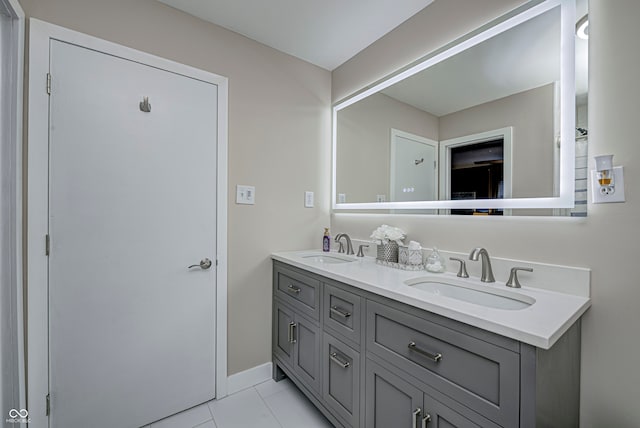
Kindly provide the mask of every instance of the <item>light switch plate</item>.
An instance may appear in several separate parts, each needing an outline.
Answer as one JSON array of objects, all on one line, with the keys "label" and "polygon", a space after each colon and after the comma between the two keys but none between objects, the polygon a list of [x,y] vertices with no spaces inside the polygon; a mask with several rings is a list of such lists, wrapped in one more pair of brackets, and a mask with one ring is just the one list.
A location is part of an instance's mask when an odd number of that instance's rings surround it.
[{"label": "light switch plate", "polygon": [[310,191],[305,191],[305,207],[308,208],[313,208],[314,206],[314,192]]},{"label": "light switch plate", "polygon": [[246,185],[237,185],[236,198],[236,203],[240,204],[255,205],[255,187]]},{"label": "light switch plate", "polygon": [[616,203],[625,202],[623,167],[621,166],[613,167],[613,186],[600,186],[597,177],[597,171],[593,170],[591,171],[592,183],[591,181],[592,191],[592,201],[594,204],[607,203]]}]

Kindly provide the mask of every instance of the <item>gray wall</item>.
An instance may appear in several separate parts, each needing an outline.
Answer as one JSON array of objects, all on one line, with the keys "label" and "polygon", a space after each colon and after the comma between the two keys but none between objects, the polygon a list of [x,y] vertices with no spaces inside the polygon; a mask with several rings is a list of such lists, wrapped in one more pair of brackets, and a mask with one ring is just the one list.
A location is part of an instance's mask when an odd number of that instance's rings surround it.
[{"label": "gray wall", "polygon": [[506,127],[513,127],[513,169],[512,196],[517,198],[530,197],[546,197],[553,196],[554,162],[554,85],[546,85],[450,114],[439,118],[439,127],[440,141]]},{"label": "gray wall", "polygon": [[[615,153],[614,162],[625,166],[626,204],[589,205],[587,219],[555,218],[475,218],[332,214],[332,226],[335,232],[345,231],[356,237],[367,237],[373,229],[383,223],[405,228],[412,239],[419,240],[426,246],[434,246],[453,251],[467,251],[478,245],[484,246],[495,256],[590,268],[593,305],[583,318],[582,343],[581,427],[640,427],[640,414],[637,410],[640,393],[640,372],[638,368],[640,317],[640,289],[636,265],[640,247],[639,185],[640,179],[640,146],[635,125],[640,115],[640,87],[637,81],[637,71],[640,67],[640,52],[637,48],[640,30],[635,21],[640,14],[640,3],[636,0],[590,0],[589,155]],[[517,0],[437,0],[428,8],[430,12],[417,15],[333,72],[333,92],[335,101],[383,76],[394,69],[521,3]]]},{"label": "gray wall", "polygon": [[[200,20],[153,0],[20,0],[27,17],[33,17],[228,77],[229,81],[229,167],[228,373],[232,374],[271,361],[271,271],[270,254],[275,251],[320,247],[323,228],[329,225],[330,127],[330,73],[217,26]],[[235,188],[237,184],[256,185],[256,205],[235,205]],[[304,209],[304,190],[315,191],[316,208]]]}]

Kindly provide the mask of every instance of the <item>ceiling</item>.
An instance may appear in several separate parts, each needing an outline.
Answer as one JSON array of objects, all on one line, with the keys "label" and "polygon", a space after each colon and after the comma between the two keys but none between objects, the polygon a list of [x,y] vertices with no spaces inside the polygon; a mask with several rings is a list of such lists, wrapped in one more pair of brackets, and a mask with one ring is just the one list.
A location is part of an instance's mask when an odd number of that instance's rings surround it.
[{"label": "ceiling", "polygon": [[243,35],[261,43],[331,71],[386,34],[415,14],[433,2],[433,0],[326,0],[318,1],[274,0],[157,0],[170,6]]},{"label": "ceiling", "polygon": [[560,16],[559,9],[555,8],[431,67],[382,91],[386,95],[438,117],[552,83],[560,80]]}]

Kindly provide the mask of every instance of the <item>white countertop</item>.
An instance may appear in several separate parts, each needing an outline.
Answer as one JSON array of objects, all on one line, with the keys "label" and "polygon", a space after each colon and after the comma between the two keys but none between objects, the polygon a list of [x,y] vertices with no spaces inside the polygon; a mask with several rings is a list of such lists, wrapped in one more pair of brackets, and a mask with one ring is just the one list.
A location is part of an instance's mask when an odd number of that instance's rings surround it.
[{"label": "white countertop", "polygon": [[[510,338],[544,349],[549,349],[582,315],[591,306],[591,298],[528,287],[513,289],[508,288],[501,282],[489,284],[481,283],[478,278],[461,279],[450,273],[435,274],[425,271],[406,271],[378,265],[372,257],[356,258],[355,262],[332,264],[321,263],[300,257],[317,251],[318,250],[282,252],[272,254],[273,259],[352,286],[370,292]],[[435,280],[446,280],[456,282],[464,281],[472,286],[479,286],[500,291],[507,290],[535,299],[535,303],[523,309],[515,310],[495,309],[423,291],[407,285],[403,281],[430,276]]]}]

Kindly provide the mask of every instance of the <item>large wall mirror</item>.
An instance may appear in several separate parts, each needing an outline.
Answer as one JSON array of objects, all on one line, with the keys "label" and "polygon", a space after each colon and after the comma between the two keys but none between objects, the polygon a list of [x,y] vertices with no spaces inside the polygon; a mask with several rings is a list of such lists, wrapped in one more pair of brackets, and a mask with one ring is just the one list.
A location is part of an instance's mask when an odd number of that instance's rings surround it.
[{"label": "large wall mirror", "polygon": [[580,148],[580,141],[586,141],[587,41],[576,38],[576,14],[586,14],[586,0],[549,0],[531,3],[504,16],[334,106],[333,113],[333,210],[375,210],[379,212],[502,215],[586,215],[586,168],[586,152]]}]

